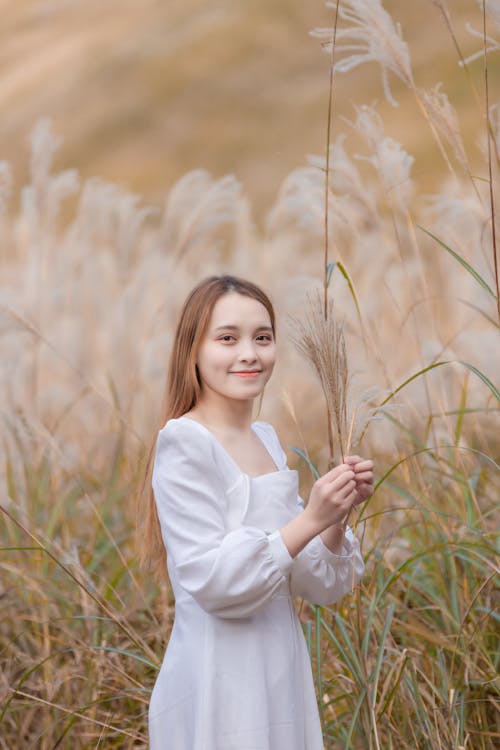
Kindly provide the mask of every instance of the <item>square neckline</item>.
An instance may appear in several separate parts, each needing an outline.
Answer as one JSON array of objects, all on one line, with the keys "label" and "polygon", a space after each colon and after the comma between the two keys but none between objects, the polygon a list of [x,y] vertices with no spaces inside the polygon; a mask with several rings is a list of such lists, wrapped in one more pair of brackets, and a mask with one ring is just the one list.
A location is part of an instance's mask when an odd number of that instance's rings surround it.
[{"label": "square neckline", "polygon": [[[254,426],[256,423],[252,421],[251,426],[252,429],[270,457],[276,468],[275,470],[256,475],[251,475],[243,471],[239,465],[212,431],[200,422],[192,418],[185,415],[182,415],[176,419],[182,419],[187,420],[197,425],[205,432],[209,434],[214,442],[218,445],[220,449],[227,457],[240,474],[246,476],[250,479],[258,479],[264,477],[276,475],[282,473],[286,469],[279,469],[274,457],[266,444],[257,431]],[[286,471],[290,471],[288,468]]]}]

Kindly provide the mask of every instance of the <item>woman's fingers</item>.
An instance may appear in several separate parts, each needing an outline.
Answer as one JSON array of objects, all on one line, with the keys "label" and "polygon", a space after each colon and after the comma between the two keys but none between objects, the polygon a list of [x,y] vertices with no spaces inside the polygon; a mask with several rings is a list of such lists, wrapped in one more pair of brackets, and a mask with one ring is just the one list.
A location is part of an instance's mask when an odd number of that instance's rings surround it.
[{"label": "woman's fingers", "polygon": [[366,501],[370,497],[372,496],[374,491],[373,484],[364,483],[356,486],[356,497],[355,504],[357,505]]},{"label": "woman's fingers", "polygon": [[347,471],[348,472],[353,472],[357,475],[364,472],[373,470],[374,466],[373,461],[363,459],[358,456],[350,456],[345,458],[344,462],[333,468],[323,475],[319,481],[331,482],[332,481]]},{"label": "woman's fingers", "polygon": [[374,463],[370,460],[365,460],[358,457],[354,457],[359,459],[352,467],[355,474],[355,478],[357,486],[358,492],[362,492],[361,497],[366,500],[373,492],[374,475],[373,473]]},{"label": "woman's fingers", "polygon": [[372,460],[361,460],[355,464],[352,468],[355,473],[358,473],[374,469],[374,464]]},{"label": "woman's fingers", "polygon": [[[328,491],[335,491],[339,490],[343,488],[351,481],[355,486],[355,476],[354,472],[346,467],[346,469],[340,473],[333,480],[325,482],[325,485],[328,489]],[[324,478],[326,478],[326,474]]]},{"label": "woman's fingers", "polygon": [[363,460],[360,456],[356,455],[352,455],[354,456],[346,456],[344,459],[344,463],[351,465],[355,465],[359,462]]},{"label": "woman's fingers", "polygon": [[[356,488],[356,484],[354,472],[351,470],[347,469],[343,471],[331,481],[322,483],[322,491],[329,497],[336,496],[342,503]],[[322,478],[325,480],[326,476]]]},{"label": "woman's fingers", "polygon": [[318,481],[321,483],[326,482],[326,483],[334,481],[338,477],[342,475],[346,472],[353,473],[353,467],[344,463],[342,463],[335,467],[330,470],[321,477]]},{"label": "woman's fingers", "polygon": [[342,501],[346,501],[351,495],[355,495],[356,491],[356,484],[354,480],[350,480],[338,493],[339,496]]},{"label": "woman's fingers", "polygon": [[353,505],[356,499],[357,495],[357,491],[356,486],[353,486],[348,492],[345,498],[345,502],[348,503],[349,506]]},{"label": "woman's fingers", "polygon": [[329,513],[336,517],[342,517],[348,512],[350,507],[364,503],[373,493],[373,485],[374,481],[373,470],[373,461],[364,459],[359,456],[348,456],[343,463],[332,469],[315,482],[315,493],[318,498],[322,498],[321,502],[326,502],[330,508]]},{"label": "woman's fingers", "polygon": [[345,458],[345,463],[350,466],[355,473],[357,482],[365,481],[369,481],[371,475],[373,477],[373,472],[374,464],[372,460],[364,459],[356,455],[354,456],[349,456]]},{"label": "woman's fingers", "polygon": [[355,476],[356,481],[358,484],[373,482],[374,478],[373,473],[370,469],[370,471],[360,472],[362,473],[356,473]]}]

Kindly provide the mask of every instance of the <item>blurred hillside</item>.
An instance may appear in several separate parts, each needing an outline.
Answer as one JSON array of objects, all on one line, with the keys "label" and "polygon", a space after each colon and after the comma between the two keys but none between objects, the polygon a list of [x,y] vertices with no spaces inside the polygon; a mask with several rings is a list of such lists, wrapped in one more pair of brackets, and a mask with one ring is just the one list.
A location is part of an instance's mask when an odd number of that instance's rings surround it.
[{"label": "blurred hillside", "polygon": [[[328,75],[328,58],[308,32],[312,27],[332,25],[332,13],[321,0],[221,0],[209,3],[191,0],[2,0],[0,39],[0,158],[11,162],[17,187],[25,181],[28,168],[28,135],[39,116],[49,116],[64,141],[57,167],[77,167],[84,177],[98,174],[143,195],[146,200],[160,203],[167,190],[184,172],[203,166],[216,176],[233,172],[245,186],[257,214],[261,214],[274,197],[282,179],[310,153],[324,152]],[[480,116],[437,6],[430,0],[403,2],[388,0],[383,4],[399,22],[410,47],[417,86],[431,85],[440,80],[459,113],[472,164]],[[447,172],[409,91],[393,81],[399,108],[392,108],[384,99],[379,76],[373,64],[337,78],[336,115],[353,118],[352,104],[377,101],[389,134],[398,139],[416,159],[414,174],[426,190],[431,189]],[[481,29],[479,5],[473,0],[451,0],[449,7],[456,34],[465,55],[480,49],[481,42],[465,31],[465,18]],[[480,84],[482,65],[480,60],[471,65],[472,76]]]}]

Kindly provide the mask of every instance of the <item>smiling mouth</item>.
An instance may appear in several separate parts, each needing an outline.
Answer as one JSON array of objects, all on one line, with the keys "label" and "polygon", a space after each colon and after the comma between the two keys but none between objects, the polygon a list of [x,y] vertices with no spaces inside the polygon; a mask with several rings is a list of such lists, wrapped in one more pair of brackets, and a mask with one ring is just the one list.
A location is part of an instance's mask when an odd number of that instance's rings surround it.
[{"label": "smiling mouth", "polygon": [[255,370],[253,371],[230,371],[230,374],[235,374],[241,377],[254,377],[258,375],[263,371],[259,370]]}]

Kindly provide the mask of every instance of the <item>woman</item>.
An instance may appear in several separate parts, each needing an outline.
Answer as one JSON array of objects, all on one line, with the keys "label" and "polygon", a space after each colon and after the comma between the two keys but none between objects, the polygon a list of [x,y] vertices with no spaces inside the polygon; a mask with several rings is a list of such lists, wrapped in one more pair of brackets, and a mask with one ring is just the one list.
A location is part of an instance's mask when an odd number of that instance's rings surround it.
[{"label": "woman", "polygon": [[272,305],[263,291],[252,283],[230,276],[207,278],[192,291],[182,310],[171,355],[168,380],[166,421],[157,438],[148,521],[144,543],[151,557],[167,559],[169,577],[175,598],[175,618],[165,657],[153,690],[149,710],[150,748],[158,750],[322,750],[323,743],[310,662],[302,629],[293,605],[293,597],[299,595],[316,604],[331,605],[351,589],[364,570],[358,542],[343,522],[351,507],[366,500],[373,492],[373,463],[351,456],[314,483],[306,508],[298,495],[298,473],[290,469],[273,427],[265,422],[252,422],[252,408],[271,375],[275,360],[275,319]]}]

